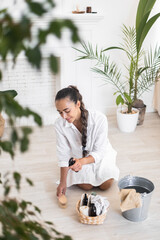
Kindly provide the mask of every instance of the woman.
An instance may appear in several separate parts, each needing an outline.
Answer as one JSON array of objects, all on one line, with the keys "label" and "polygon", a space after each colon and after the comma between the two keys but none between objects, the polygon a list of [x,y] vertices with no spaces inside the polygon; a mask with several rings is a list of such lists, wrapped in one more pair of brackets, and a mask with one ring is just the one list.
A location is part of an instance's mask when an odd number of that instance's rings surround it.
[{"label": "woman", "polygon": [[[96,186],[98,186],[101,190],[105,190],[109,188],[113,182],[114,179],[118,180],[119,171],[115,164],[116,158],[116,152],[112,147],[107,137],[108,125],[106,116],[99,112],[91,111],[86,110],[82,100],[82,97],[77,88],[73,86],[66,87],[58,92],[55,98],[55,105],[61,117],[56,120],[55,125],[57,145],[57,152],[60,169],[60,183],[57,189],[57,195],[58,197],[65,193],[67,187],[75,184],[85,190],[89,190]],[[68,167],[69,160],[72,156],[75,161],[74,165]]]}]

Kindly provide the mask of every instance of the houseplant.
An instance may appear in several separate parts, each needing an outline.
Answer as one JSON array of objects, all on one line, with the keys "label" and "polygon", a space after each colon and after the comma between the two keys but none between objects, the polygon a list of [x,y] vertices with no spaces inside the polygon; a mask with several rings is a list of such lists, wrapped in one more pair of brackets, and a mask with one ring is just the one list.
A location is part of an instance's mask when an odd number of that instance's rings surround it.
[{"label": "houseplant", "polygon": [[[35,29],[34,22],[32,16],[38,21],[51,11],[50,17],[53,13],[52,10],[56,4],[51,0],[36,1],[32,0],[24,0],[25,11],[20,12],[18,20],[12,16],[12,12],[7,9],[0,9],[0,54],[1,64],[7,65],[7,58],[11,59],[14,65],[19,54],[22,53],[26,56],[27,62],[33,67],[40,69],[43,55],[42,48],[47,42],[47,37],[51,35],[60,39],[63,28],[68,28],[71,33],[71,39],[73,43],[79,41],[78,30],[74,24],[69,19],[58,20],[54,18],[49,18],[46,28],[39,26],[36,32],[32,30]],[[22,187],[21,183],[23,178],[21,174],[13,169],[13,171],[0,174],[0,186],[1,190],[0,207],[0,240],[35,240],[42,239],[46,240],[55,239],[64,239],[69,240],[72,238],[58,232],[52,222],[45,221],[41,215],[41,210],[31,202],[22,199],[19,193]],[[29,145],[29,136],[32,132],[32,128],[27,126],[16,128],[15,123],[17,118],[28,117],[32,116],[35,122],[38,126],[42,126],[42,119],[37,113],[26,107],[23,107],[17,100],[13,98],[16,93],[16,91],[0,91],[0,112],[5,112],[8,118],[9,130],[10,135],[8,134],[4,137],[0,138],[0,154],[4,151],[9,153],[13,161],[15,161],[14,155],[17,150],[17,146],[19,146],[21,152],[27,152]],[[53,73],[58,72],[58,62],[53,52],[48,57],[49,66]],[[19,1],[14,1],[16,12],[20,9],[18,5]],[[29,178],[25,178],[25,181],[32,187],[33,183]],[[3,71],[0,65],[0,80],[3,80]],[[0,161],[6,161],[4,156]],[[11,165],[13,167],[12,162]]]},{"label": "houseplant", "polygon": [[[127,106],[127,113],[132,113],[132,108],[137,106],[140,102],[138,99],[145,91],[149,90],[151,86],[155,83],[156,75],[157,72],[160,67],[160,48],[159,46],[146,52],[143,50],[142,45],[149,31],[157,19],[160,15],[160,12],[149,19],[149,16],[154,5],[155,1],[145,0],[146,1],[140,0],[137,11],[136,20],[136,27],[126,27],[124,24],[122,29],[123,37],[123,43],[119,46],[108,47],[108,48],[99,51],[97,47],[94,50],[93,47],[90,43],[86,44],[87,43],[82,42],[82,49],[75,49],[81,53],[81,55],[77,60],[85,59],[89,59],[94,60],[95,65],[92,70],[102,76],[105,83],[109,83],[113,85],[116,90],[115,94],[117,95],[116,102],[117,105],[122,104]],[[127,57],[129,64],[126,66],[128,73],[126,82],[122,76],[121,70],[118,69],[118,65],[110,60],[110,57],[105,55],[105,53],[112,50],[119,50],[123,52]]]}]

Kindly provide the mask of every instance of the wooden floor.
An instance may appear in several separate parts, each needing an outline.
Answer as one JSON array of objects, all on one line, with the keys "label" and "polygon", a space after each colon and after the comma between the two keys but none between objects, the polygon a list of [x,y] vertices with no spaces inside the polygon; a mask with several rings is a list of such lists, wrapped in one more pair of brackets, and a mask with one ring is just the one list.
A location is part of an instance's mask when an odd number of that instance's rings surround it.
[{"label": "wooden floor", "polygon": [[117,182],[116,181],[110,190],[103,192],[95,188],[94,191],[103,196],[107,197],[110,203],[110,207],[105,221],[103,225],[84,225],[79,222],[75,208],[76,203],[79,199],[83,191],[75,186],[69,188],[67,192],[68,201],[68,205],[67,209],[60,209],[57,204],[57,200],[55,196],[56,192],[56,181],[59,176],[59,168],[57,167],[57,163],[55,151],[55,136],[53,126],[47,126],[42,129],[35,127],[31,140],[30,150],[25,155],[17,154],[15,159],[16,163],[12,163],[7,154],[2,154],[0,163],[3,170],[8,169],[12,166],[22,172],[24,176],[28,176],[35,182],[35,186],[33,189],[28,187],[24,182],[23,187],[22,196],[38,205],[42,209],[45,220],[53,221],[57,229],[58,230],[66,234],[71,235],[73,239],[78,240],[136,240],[140,239],[149,240],[160,240],[160,117],[155,113],[147,113],[143,126],[138,126],[135,132],[130,134],[121,133],[117,128],[116,120],[114,116],[108,116],[109,126],[109,137],[113,146],[117,151],[117,164],[120,169],[120,178],[129,174],[145,177],[153,181],[155,188],[152,197],[148,217],[144,222],[131,222],[122,217],[120,210],[120,202],[118,192]]}]

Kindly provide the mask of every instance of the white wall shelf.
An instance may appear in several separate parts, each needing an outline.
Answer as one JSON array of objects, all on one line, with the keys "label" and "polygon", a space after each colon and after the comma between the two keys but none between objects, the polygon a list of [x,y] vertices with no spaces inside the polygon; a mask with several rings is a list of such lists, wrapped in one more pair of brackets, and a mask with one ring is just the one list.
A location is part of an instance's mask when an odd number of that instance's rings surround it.
[{"label": "white wall shelf", "polygon": [[90,13],[92,14],[83,13],[85,14],[75,14],[70,13],[66,14],[62,14],[64,15],[58,14],[60,15],[55,15],[55,18],[62,19],[69,19],[73,20],[75,24],[82,25],[87,25],[85,24],[92,25],[96,24],[100,21],[103,20],[104,16],[96,13],[94,14]]}]

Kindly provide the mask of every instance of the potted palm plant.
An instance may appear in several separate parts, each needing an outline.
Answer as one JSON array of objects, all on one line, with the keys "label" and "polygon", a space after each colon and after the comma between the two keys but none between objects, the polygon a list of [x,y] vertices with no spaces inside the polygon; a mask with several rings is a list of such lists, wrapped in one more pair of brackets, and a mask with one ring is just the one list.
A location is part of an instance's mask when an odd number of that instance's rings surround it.
[{"label": "potted palm plant", "polygon": [[[151,86],[155,83],[155,79],[157,72],[159,68],[159,60],[160,52],[158,48],[154,51],[155,55],[152,55],[152,49],[148,55],[147,60],[145,55],[143,56],[143,52],[142,45],[149,31],[160,15],[160,13],[158,13],[152,17],[150,19],[149,17],[154,5],[156,1],[156,0],[151,1],[149,0],[140,0],[139,3],[136,16],[136,22],[135,27],[136,33],[135,38],[136,42],[133,42],[133,47],[135,48],[136,46],[134,65],[134,79],[133,77],[134,83],[134,100],[132,104],[136,109],[137,107],[139,111],[139,115],[138,124],[140,125],[143,123],[146,106],[141,99],[138,98],[146,91],[149,90]],[[142,64],[143,65],[140,65],[141,59],[141,55],[143,57],[144,57]],[[124,50],[123,48],[119,48],[120,50]],[[145,71],[145,74],[143,74],[143,71]]]},{"label": "potted palm plant", "polygon": [[[137,118],[136,115],[137,109],[133,111],[133,107],[138,107],[139,111],[141,108],[139,107],[145,107],[145,104],[139,99],[142,94],[149,89],[155,82],[157,72],[160,67],[160,47],[158,46],[153,49],[150,49],[148,52],[143,50],[142,45],[149,31],[157,19],[160,15],[160,12],[149,19],[149,16],[152,9],[156,0],[151,1],[149,0],[140,0],[137,11],[136,20],[136,27],[128,27],[124,25],[122,29],[123,37],[123,41],[120,46],[113,46],[99,51],[97,47],[94,50],[93,47],[90,43],[86,44],[87,43],[82,42],[82,49],[75,49],[83,54],[76,60],[87,59],[94,60],[95,64],[92,70],[102,76],[102,77],[106,84],[109,83],[113,85],[116,90],[115,94],[117,95],[116,102],[117,105],[121,104],[122,106],[126,105],[126,110],[118,110],[117,116],[119,121],[119,115],[123,115],[120,113],[127,113],[122,117],[128,120],[134,117],[135,119],[134,127],[129,128],[131,125],[131,123],[127,124],[122,119],[121,121],[123,124],[123,129],[119,128],[124,132],[131,132],[135,130]],[[118,65],[114,62],[109,59],[111,58],[105,54],[111,50],[119,50],[126,54],[128,61],[128,65],[126,66],[128,73],[127,79],[122,76],[121,70],[118,69]],[[142,122],[140,119],[139,121],[140,125]],[[140,106],[139,103],[143,103]],[[126,125],[127,129],[124,129]]]}]

